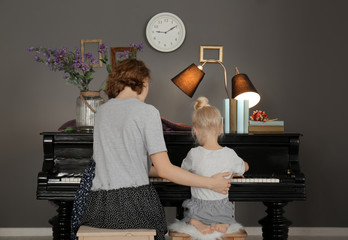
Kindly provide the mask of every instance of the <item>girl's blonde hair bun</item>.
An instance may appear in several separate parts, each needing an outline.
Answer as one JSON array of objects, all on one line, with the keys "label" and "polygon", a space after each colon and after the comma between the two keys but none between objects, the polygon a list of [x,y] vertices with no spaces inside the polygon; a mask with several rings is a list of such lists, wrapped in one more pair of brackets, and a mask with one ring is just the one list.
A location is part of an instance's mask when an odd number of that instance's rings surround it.
[{"label": "girl's blonde hair bun", "polygon": [[199,97],[194,104],[194,110],[192,117],[193,131],[199,130],[199,137],[197,134],[197,140],[200,145],[204,145],[208,135],[215,134],[218,136],[222,134],[222,117],[220,111],[215,107],[210,105],[208,99],[205,97]]},{"label": "girl's blonde hair bun", "polygon": [[199,97],[194,104],[194,109],[197,110],[202,109],[204,107],[210,106],[209,104],[209,100],[205,97]]}]

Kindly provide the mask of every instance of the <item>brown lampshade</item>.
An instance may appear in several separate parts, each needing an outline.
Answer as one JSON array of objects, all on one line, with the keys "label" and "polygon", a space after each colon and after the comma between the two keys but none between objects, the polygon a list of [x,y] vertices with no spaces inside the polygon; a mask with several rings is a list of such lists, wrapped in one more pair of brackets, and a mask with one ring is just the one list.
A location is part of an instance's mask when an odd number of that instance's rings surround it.
[{"label": "brown lampshade", "polygon": [[236,99],[237,100],[249,100],[249,106],[250,108],[256,105],[260,100],[260,96],[257,91],[256,89],[246,74],[238,73],[232,79],[232,98]]},{"label": "brown lampshade", "polygon": [[173,83],[179,88],[186,94],[191,98],[194,94],[199,84],[203,78],[205,74],[202,70],[201,70],[193,63],[188,67],[173,78],[172,79]]}]

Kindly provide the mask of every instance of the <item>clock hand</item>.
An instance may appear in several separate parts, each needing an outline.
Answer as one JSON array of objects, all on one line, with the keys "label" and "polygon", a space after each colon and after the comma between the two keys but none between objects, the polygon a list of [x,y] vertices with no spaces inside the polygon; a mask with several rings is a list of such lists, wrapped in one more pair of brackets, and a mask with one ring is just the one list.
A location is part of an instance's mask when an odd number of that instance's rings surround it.
[{"label": "clock hand", "polygon": [[177,25],[173,27],[166,31],[165,33],[167,33],[177,27]]},{"label": "clock hand", "polygon": [[165,33],[167,32],[161,31],[155,31],[158,33]]}]

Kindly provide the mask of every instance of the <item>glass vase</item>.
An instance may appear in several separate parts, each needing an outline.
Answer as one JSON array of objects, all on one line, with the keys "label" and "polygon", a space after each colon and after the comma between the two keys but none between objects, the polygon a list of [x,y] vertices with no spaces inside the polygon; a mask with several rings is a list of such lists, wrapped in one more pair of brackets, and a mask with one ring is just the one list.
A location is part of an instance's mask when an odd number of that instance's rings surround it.
[{"label": "glass vase", "polygon": [[80,92],[80,96],[77,98],[76,105],[76,126],[78,131],[81,132],[93,132],[95,115],[100,105],[104,103],[104,99],[100,96],[100,92]]}]

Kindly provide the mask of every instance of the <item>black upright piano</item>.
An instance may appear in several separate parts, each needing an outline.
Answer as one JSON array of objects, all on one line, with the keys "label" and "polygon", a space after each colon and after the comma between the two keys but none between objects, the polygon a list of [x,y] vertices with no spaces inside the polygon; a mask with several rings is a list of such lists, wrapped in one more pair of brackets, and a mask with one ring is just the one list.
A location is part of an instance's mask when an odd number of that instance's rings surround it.
[{"label": "black upright piano", "polygon": [[[301,134],[293,133],[283,133],[281,134],[226,134],[219,140],[221,145],[233,148],[240,157],[249,163],[250,170],[245,174],[245,178],[234,178],[229,193],[230,201],[259,201],[265,203],[267,215],[258,222],[262,225],[263,239],[288,239],[288,228],[292,223],[283,216],[283,208],[288,202],[306,199],[304,174],[300,171],[299,148]],[[93,133],[78,133],[44,132],[42,134],[44,156],[42,170],[38,173],[37,190],[37,199],[53,201],[58,207],[58,215],[51,219],[54,240],[70,240],[70,220],[73,201],[81,176],[93,153]],[[181,205],[184,200],[190,198],[190,188],[160,179],[150,179],[158,193],[163,206],[177,207],[177,218],[182,217]],[[197,145],[189,132],[163,132],[170,159],[173,164],[179,166],[189,150]]]}]

